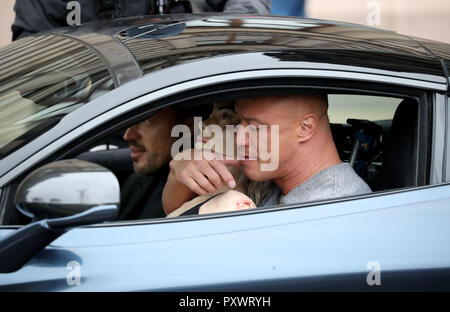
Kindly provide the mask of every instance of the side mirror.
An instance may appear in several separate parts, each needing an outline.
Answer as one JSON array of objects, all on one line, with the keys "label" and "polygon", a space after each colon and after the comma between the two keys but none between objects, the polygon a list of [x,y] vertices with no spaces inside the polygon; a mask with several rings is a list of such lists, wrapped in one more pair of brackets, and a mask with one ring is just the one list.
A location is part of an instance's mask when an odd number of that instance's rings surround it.
[{"label": "side mirror", "polygon": [[120,197],[120,186],[114,174],[107,169],[96,164],[87,161],[70,159],[51,163],[43,166],[30,173],[19,185],[15,195],[15,203],[18,210],[23,214],[33,219],[65,217],[71,216],[97,206],[106,205],[119,205]]},{"label": "side mirror", "polygon": [[6,273],[18,270],[39,251],[63,234],[74,227],[92,224],[112,220],[117,214],[120,201],[120,187],[116,177],[107,169],[96,164],[81,160],[64,160],[51,163],[39,168],[28,175],[19,186],[16,192],[15,201],[17,209],[22,213],[36,221],[13,232],[0,241],[0,273]]}]

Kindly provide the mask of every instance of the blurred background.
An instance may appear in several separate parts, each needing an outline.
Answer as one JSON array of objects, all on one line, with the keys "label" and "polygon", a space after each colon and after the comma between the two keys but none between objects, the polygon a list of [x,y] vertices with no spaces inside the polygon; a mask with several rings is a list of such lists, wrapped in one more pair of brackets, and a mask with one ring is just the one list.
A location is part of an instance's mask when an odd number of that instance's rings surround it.
[{"label": "blurred background", "polygon": [[380,12],[379,25],[369,25],[371,26],[395,31],[402,34],[435,40],[450,43],[450,0],[380,0],[376,1],[356,0],[306,0],[306,13],[308,17],[328,19],[368,25],[368,22],[376,22],[377,3],[379,4]]},{"label": "blurred background", "polygon": [[[272,13],[279,15],[291,15],[348,22],[367,25],[384,29],[394,30],[399,33],[450,43],[450,0],[430,0],[426,1],[420,0],[330,0],[273,0]],[[10,43],[12,38],[11,25],[15,19],[14,6],[15,0],[2,0],[0,14],[0,47]]]}]

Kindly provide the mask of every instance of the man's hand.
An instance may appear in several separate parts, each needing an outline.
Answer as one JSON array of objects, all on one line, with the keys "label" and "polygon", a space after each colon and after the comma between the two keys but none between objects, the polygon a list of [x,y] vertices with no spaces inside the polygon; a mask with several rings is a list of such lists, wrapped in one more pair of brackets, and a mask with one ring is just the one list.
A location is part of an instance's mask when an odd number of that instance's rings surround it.
[{"label": "man's hand", "polygon": [[199,195],[204,195],[208,193],[212,193],[226,186],[232,189],[237,185],[232,175],[226,166],[227,165],[238,166],[240,162],[235,160],[221,160],[214,154],[208,151],[194,150],[190,149],[178,154],[170,162],[171,173],[173,173],[177,181],[181,183],[194,192]]}]

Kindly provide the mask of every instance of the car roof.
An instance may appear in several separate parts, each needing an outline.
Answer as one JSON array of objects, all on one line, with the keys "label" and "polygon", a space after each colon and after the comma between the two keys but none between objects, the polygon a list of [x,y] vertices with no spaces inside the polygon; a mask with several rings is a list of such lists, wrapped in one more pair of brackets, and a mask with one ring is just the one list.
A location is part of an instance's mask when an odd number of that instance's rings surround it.
[{"label": "car roof", "polygon": [[[46,32],[71,37],[96,50],[110,66],[120,84],[164,68],[189,62],[233,54],[260,53],[273,56],[277,61],[335,64],[364,68],[369,68],[374,71],[387,71],[424,80],[445,83],[447,76],[441,59],[450,59],[450,45],[442,43],[412,38],[390,31],[348,23],[291,17],[226,14],[182,14],[133,17],[87,23],[82,25],[56,29]],[[437,56],[431,51],[440,51]]]}]

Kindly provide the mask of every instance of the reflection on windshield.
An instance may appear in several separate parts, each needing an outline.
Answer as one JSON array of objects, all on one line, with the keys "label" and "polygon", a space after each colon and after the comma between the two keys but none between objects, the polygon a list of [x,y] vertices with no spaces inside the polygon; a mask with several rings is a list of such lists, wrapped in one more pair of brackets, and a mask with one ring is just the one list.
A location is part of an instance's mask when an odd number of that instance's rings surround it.
[{"label": "reflection on windshield", "polygon": [[79,43],[68,38],[52,35],[44,35],[25,38],[0,49],[0,158],[2,158],[23,144],[31,140],[37,135],[57,123],[60,118],[93,99],[113,88],[112,80],[107,69],[101,59],[93,52]]}]

